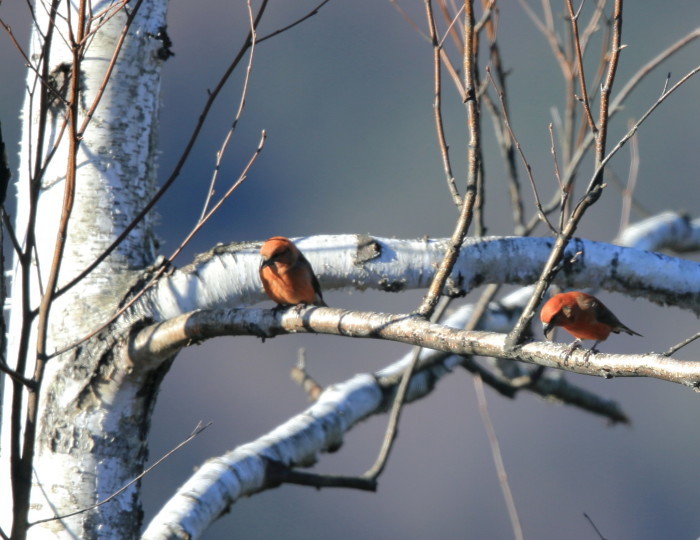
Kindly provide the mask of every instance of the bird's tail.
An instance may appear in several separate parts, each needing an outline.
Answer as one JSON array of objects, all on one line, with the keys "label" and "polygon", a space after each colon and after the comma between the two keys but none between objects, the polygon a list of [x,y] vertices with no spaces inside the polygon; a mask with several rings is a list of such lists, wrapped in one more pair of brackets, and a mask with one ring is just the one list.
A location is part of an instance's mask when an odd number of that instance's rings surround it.
[{"label": "bird's tail", "polygon": [[613,330],[614,333],[618,333],[618,335],[621,331],[626,333],[630,335],[635,335],[640,337],[644,337],[639,333],[622,324],[621,323],[618,327]]}]

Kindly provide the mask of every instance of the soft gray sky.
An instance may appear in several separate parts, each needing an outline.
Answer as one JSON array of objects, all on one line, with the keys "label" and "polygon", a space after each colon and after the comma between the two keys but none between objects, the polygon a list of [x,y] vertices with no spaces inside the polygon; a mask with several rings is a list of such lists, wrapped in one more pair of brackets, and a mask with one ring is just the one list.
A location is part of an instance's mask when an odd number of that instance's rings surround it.
[{"label": "soft gray sky", "polygon": [[[247,181],[192,245],[180,264],[217,242],[330,233],[366,233],[395,237],[449,236],[456,214],[446,189],[433,126],[431,50],[386,1],[332,0],[320,13],[293,30],[257,47],[246,110],[223,170],[223,180],[234,178],[256,146],[262,128],[268,131],[267,145]],[[489,406],[526,538],[595,538],[582,513],[587,512],[607,538],[694,538],[700,534],[697,394],[678,386],[647,380],[602,380],[570,376],[576,383],[618,400],[634,421],[631,427],[608,427],[600,419],[523,395],[511,402],[487,390]],[[511,531],[469,375],[458,372],[441,383],[433,396],[407,408],[394,454],[375,494],[285,486],[240,502],[204,536],[208,540],[236,538],[509,538]],[[287,378],[300,346],[305,346],[312,374],[324,385],[382,367],[406,351],[401,345],[316,336],[288,336],[264,342],[251,338],[220,339],[181,353],[165,381],[153,420],[151,455],[155,458],[185,437],[200,419],[215,424],[143,481],[147,520],[202,461],[265,433],[307,406],[304,395]],[[192,129],[207,93],[240,45],[247,23],[244,1],[171,2],[168,28],[176,55],[167,62],[164,72],[160,172],[167,177]],[[511,120],[543,194],[554,186],[547,128],[552,108],[563,105],[561,77],[544,41],[516,2],[502,2],[499,33],[510,86]],[[698,198],[698,80],[694,80],[667,102],[641,131],[638,200],[652,214],[671,208],[694,212]],[[242,69],[216,108],[178,184],[159,207],[166,252],[175,247],[197,218],[216,152],[238,104]],[[676,1],[627,2],[623,30],[624,49],[616,89],[646,61],[700,23],[700,4],[696,0]],[[604,302],[645,338],[613,337],[601,347],[605,352],[662,350],[697,331],[697,318],[674,309],[603,293]],[[629,119],[638,118],[661,92],[668,71],[674,81],[697,64],[700,44],[694,44],[647,78],[611,127],[611,145],[624,131]],[[349,474],[363,472],[375,459],[386,418],[369,421],[350,433],[341,452],[321,458],[320,470]],[[0,89],[0,117],[13,161],[24,73],[21,61],[5,36],[0,41],[0,61],[5,74]],[[490,234],[510,234],[512,225],[500,158],[486,117],[487,221]],[[621,195],[612,184],[584,221],[579,235],[608,242],[616,235]],[[343,293],[326,294],[329,305],[390,311],[412,310],[421,294]],[[457,181],[463,182],[465,156],[464,109],[445,77],[445,116]],[[287,25],[315,2],[272,2],[259,34]],[[27,20],[23,5],[2,4],[0,12],[26,44]],[[625,149],[612,164],[617,176],[626,180],[629,154]],[[422,1],[399,1],[423,26]],[[680,356],[689,360],[698,354],[698,348],[687,348]],[[533,213],[530,191],[525,187],[528,216]]]}]

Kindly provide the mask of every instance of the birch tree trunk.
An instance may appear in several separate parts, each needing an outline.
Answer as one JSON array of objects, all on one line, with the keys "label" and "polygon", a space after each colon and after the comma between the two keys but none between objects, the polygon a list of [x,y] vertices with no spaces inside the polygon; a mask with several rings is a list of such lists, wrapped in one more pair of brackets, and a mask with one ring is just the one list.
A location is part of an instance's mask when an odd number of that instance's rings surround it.
[{"label": "birch tree trunk", "polygon": [[[479,328],[466,328],[479,308],[473,304],[442,324],[415,315],[354,312],[338,308],[297,307],[287,310],[240,309],[265,299],[258,280],[259,244],[218,245],[181,269],[171,269],[144,293],[144,285],[153,274],[157,250],[153,213],[142,213],[154,200],[160,73],[168,52],[164,0],[96,3],[55,1],[35,4],[17,192],[18,206],[11,237],[15,246],[7,354],[0,385],[3,406],[0,457],[0,502],[0,526],[9,538],[136,538],[144,530],[138,477],[144,470],[151,417],[159,385],[180,348],[220,335],[253,335],[264,338],[284,333],[318,332],[351,337],[392,340],[431,349],[407,358],[374,374],[363,374],[326,390],[314,405],[260,439],[208,462],[169,500],[143,533],[145,538],[197,537],[239,498],[284,483],[283,473],[314,463],[318,452],[339,449],[344,433],[367,416],[388,411],[403,373],[413,374],[405,400],[421,398],[458,365],[474,371],[507,396],[522,390],[570,403],[619,423],[628,420],[617,405],[565,383],[563,377],[531,376],[527,363],[604,378],[649,376],[698,389],[700,383],[699,364],[658,354],[618,355],[568,350],[564,345],[538,342],[510,342],[505,336],[530,301],[529,318],[538,299],[528,290],[513,293],[519,299],[486,308]],[[434,287],[436,296],[463,296],[485,283],[574,287],[595,286],[700,313],[700,265],[689,260],[573,238],[576,221],[564,238],[466,238],[466,224],[453,239],[392,239],[358,235],[312,236],[298,241],[325,288],[373,288],[392,292],[430,287],[445,253],[451,249],[455,259]],[[700,223],[667,214],[622,238],[624,243],[648,249],[698,250]],[[477,366],[472,362],[474,354],[496,359]],[[550,258],[553,271],[542,277],[542,265]],[[249,37],[228,74],[251,44]],[[594,135],[576,151],[584,154]],[[476,96],[470,96],[469,107],[477,107]],[[251,36],[256,32],[251,10]]]},{"label": "birch tree trunk", "polygon": [[[75,164],[75,191],[57,283],[59,291],[98,258],[152,196],[154,190],[157,129],[162,41],[157,37],[165,25],[166,1],[150,1],[128,8],[135,15],[111,74],[109,69],[128,16],[122,5],[108,2],[92,3],[91,17],[80,13],[85,3],[37,2],[25,101],[20,173],[17,183],[19,205],[15,225],[25,263],[15,254],[8,356],[10,365],[26,362],[26,375],[35,370],[38,317],[27,316],[40,305],[54,260],[62,212],[66,212],[66,178],[70,173],[70,121],[82,131]],[[117,324],[63,355],[48,358],[41,386],[30,499],[15,490],[15,510],[29,503],[29,523],[89,506],[109,495],[141,471],[146,455],[145,435],[157,385],[150,382],[163,374],[143,366],[130,366],[119,345],[124,342],[125,325]],[[63,349],[110,318],[136,276],[154,260],[153,216],[146,216],[113,253],[69,290],[52,300],[48,322],[47,353]],[[31,527],[29,538],[134,538],[141,525],[139,490],[135,486],[119,495],[119,501],[76,516]],[[21,422],[9,422],[7,413],[2,426],[2,478],[28,473],[12,461],[12,432]],[[67,36],[83,37],[79,81],[70,80],[73,58]],[[5,387],[3,409],[9,412],[22,386]],[[69,116],[71,90],[75,84],[80,97],[75,118]],[[1,504],[3,530],[10,530],[12,506]],[[2,501],[13,500],[8,481],[3,483]],[[25,524],[13,523],[13,538],[20,538]],[[48,90],[39,77],[47,73],[54,90]],[[91,108],[103,92],[91,118]],[[27,456],[28,448],[17,448]]]}]

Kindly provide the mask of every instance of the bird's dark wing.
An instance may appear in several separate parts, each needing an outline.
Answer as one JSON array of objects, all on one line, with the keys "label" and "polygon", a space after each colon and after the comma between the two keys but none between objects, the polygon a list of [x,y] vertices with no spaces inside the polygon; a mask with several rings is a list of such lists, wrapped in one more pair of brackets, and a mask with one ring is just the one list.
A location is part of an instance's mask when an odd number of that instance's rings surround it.
[{"label": "bird's dark wing", "polygon": [[316,297],[314,304],[321,307],[328,307],[323,298],[319,280],[315,274],[311,265],[303,254],[304,253],[299,252],[299,262],[306,265],[309,270],[310,268],[311,276],[311,280],[312,284]]},{"label": "bird's dark wing", "polygon": [[593,299],[589,304],[594,311],[597,321],[607,325],[611,328],[611,332],[618,334],[622,331],[630,335],[636,335],[641,337],[642,335],[636,332],[625,325],[603,304],[598,300],[591,297]]}]

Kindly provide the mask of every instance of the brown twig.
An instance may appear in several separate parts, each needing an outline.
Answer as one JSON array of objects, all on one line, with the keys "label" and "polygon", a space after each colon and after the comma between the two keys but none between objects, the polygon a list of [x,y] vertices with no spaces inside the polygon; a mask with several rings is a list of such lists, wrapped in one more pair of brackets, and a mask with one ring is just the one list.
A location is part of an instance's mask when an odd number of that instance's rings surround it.
[{"label": "brown twig", "polygon": [[[605,79],[601,85],[599,118],[598,122],[599,130],[596,136],[596,164],[600,164],[605,156],[609,116],[609,100],[617,69],[619,62],[620,53],[622,49],[621,43],[622,23],[622,0],[615,0],[613,14],[613,24],[610,51],[610,58],[608,62],[608,70]],[[596,180],[597,184],[602,184],[603,178],[601,169],[600,177]]]},{"label": "brown twig", "polygon": [[506,505],[515,540],[523,540],[524,537],[513,495],[508,482],[506,470],[497,436],[491,419],[488,411],[488,407],[484,390],[484,385],[480,376],[477,374],[473,377],[473,381],[483,425],[486,431],[494,463],[501,488]]},{"label": "brown twig", "polygon": [[604,13],[605,5],[608,0],[598,0],[592,14],[580,38],[581,50],[585,53],[589,40],[593,34],[597,31],[601,19]]},{"label": "brown twig", "polygon": [[[535,291],[529,303],[508,339],[508,346],[512,347],[516,345],[520,337],[532,318],[536,306],[542,297],[548,285],[554,277],[556,267],[563,251],[587,208],[597,200],[604,186],[599,184],[599,180],[606,165],[637,131],[647,118],[673,93],[691,78],[700,72],[700,66],[698,66],[685,75],[669,89],[665,88],[661,95],[624,136],[618,142],[602,161],[595,171],[584,196],[580,200],[574,210],[565,229],[558,236],[540,279],[535,287]],[[603,128],[601,124],[601,133]]]},{"label": "brown twig", "polygon": [[473,209],[479,195],[477,186],[481,160],[480,151],[479,110],[476,93],[475,66],[476,61],[475,52],[476,43],[474,32],[474,21],[473,0],[465,0],[464,26],[465,42],[463,57],[463,67],[467,102],[468,121],[467,123],[470,136],[468,152],[468,163],[467,184],[461,211],[444,257],[416,314],[429,319],[437,305],[440,295],[456,261],[461,247],[473,217]]},{"label": "brown twig", "polygon": [[223,156],[241,117],[246,100],[257,40],[257,37],[250,0],[246,2],[249,20],[249,27],[251,35],[251,39],[250,52],[243,83],[240,97],[238,107],[231,126],[225,137],[220,149],[217,151],[215,165],[209,188],[206,195],[199,221],[201,222],[206,214],[211,198],[214,194],[214,190],[220,167]]},{"label": "brown twig", "polygon": [[67,236],[68,223],[72,212],[75,195],[75,186],[77,170],[77,154],[80,143],[78,128],[81,58],[81,45],[84,29],[83,22],[85,18],[87,0],[80,0],[78,7],[78,17],[77,32],[74,36],[72,26],[69,25],[70,46],[72,55],[71,76],[67,113],[68,117],[69,143],[64,192],[60,221],[56,235],[53,257],[44,293],[41,299],[38,316],[35,364],[32,379],[34,387],[27,387],[25,421],[21,456],[13,483],[14,494],[13,536],[25,527],[29,509],[29,502],[31,491],[31,475],[33,466],[39,409],[39,398],[47,357],[46,351],[49,328],[49,318],[63,257]]},{"label": "brown twig", "polygon": [[212,425],[212,421],[204,425],[200,421],[189,436],[167,452],[142,472],[116,491],[104,499],[88,507],[66,514],[37,520],[29,523],[29,527],[50,521],[61,520],[90,511],[111,501],[152,471],[155,468],[191,441],[206,429]]},{"label": "brown twig", "polygon": [[438,5],[444,20],[447,25],[443,37],[440,41],[439,44],[442,49],[445,41],[449,37],[451,37],[453,42],[459,51],[463,46],[462,40],[456,26],[464,9],[464,4],[453,14],[450,11],[444,0],[439,0]]},{"label": "brown twig", "polygon": [[602,534],[591,518],[590,518],[586,512],[582,513],[586,519],[593,528],[596,533],[600,539],[601,540],[606,540],[606,539]]},{"label": "brown twig", "polygon": [[[685,36],[674,43],[640,68],[620,89],[613,100],[608,111],[611,119],[616,113],[622,110],[622,105],[629,95],[639,84],[646,77],[665,60],[689,44],[696,39],[700,38],[700,28],[696,28]],[[565,165],[563,177],[565,184],[568,184],[576,173],[579,166],[595,139],[591,132],[581,144],[577,146],[569,161],[564,161]]]},{"label": "brown twig", "polygon": [[560,174],[554,139],[552,128],[552,123],[549,124],[550,144],[550,152],[552,155],[554,169],[554,173],[559,186],[560,202],[560,219],[557,233],[563,229],[564,222],[567,204],[571,190],[571,186],[565,187],[562,182]]},{"label": "brown twig", "polygon": [[520,183],[513,142],[504,123],[500,113],[492,100],[488,92],[484,92],[482,96],[482,101],[491,118],[495,136],[500,150],[508,178],[508,183],[514,226],[514,233],[518,235],[523,234],[525,230],[524,215],[524,208]]},{"label": "brown twig", "polygon": [[13,381],[19,383],[27,388],[32,390],[36,390],[36,386],[35,382],[31,379],[25,377],[9,366],[4,359],[0,359],[0,372],[2,372],[9,376]]},{"label": "brown twig", "polygon": [[[459,35],[453,27],[452,20],[450,16],[450,26],[445,36],[439,41],[440,49],[440,57],[442,62],[449,74],[460,97],[466,102],[466,94],[458,73],[451,61],[443,46],[445,38],[449,35],[453,36],[460,51],[463,47]],[[394,6],[404,20],[415,30],[417,34],[427,42],[431,43],[430,37],[423,32],[418,25],[395,0],[388,0]],[[444,9],[444,1],[441,0],[438,5]],[[462,12],[463,8],[459,8],[458,13]]]},{"label": "brown twig", "polygon": [[682,348],[699,339],[700,339],[700,331],[692,336],[671,347],[662,354],[665,356],[670,356]]},{"label": "brown twig", "polygon": [[[36,243],[35,228],[40,180],[35,174],[41,169],[41,158],[48,119],[48,92],[46,84],[40,87],[40,111],[38,126],[37,148],[32,148],[32,136],[29,137],[30,142],[28,167],[32,181],[29,186],[29,207],[25,245],[18,258],[21,283],[21,299],[22,321],[18,342],[15,372],[24,378],[27,367],[34,318],[31,313],[30,300],[30,285],[31,259]],[[31,486],[31,460],[24,460],[21,448],[23,408],[26,396],[21,383],[17,380],[13,380],[10,428],[10,464],[13,506],[13,515],[12,536],[25,534]],[[48,80],[49,72],[49,53],[55,28],[55,18],[60,0],[52,0],[48,25],[39,60],[42,80]],[[35,103],[32,94],[29,101],[31,109]],[[31,158],[33,150],[36,154],[33,163]],[[34,388],[35,400],[38,389]]]},{"label": "brown twig", "polygon": [[[640,160],[638,138],[634,135],[630,140],[630,163],[626,187],[623,188],[622,195],[622,203],[618,236],[629,226],[631,211],[634,200],[634,192],[638,181]],[[627,127],[630,128],[634,125],[631,119]]]},{"label": "brown twig", "polygon": [[[483,11],[480,20],[475,23],[475,30],[478,34],[484,27],[489,35],[495,37],[495,31],[493,21],[497,12],[495,9],[496,4],[496,0],[482,0],[482,5]],[[463,8],[460,8],[460,13],[461,11]]]},{"label": "brown twig", "polygon": [[298,470],[277,461],[267,458],[266,479],[273,484],[280,484],[284,483],[314,487],[318,489],[323,488],[349,488],[364,491],[375,492],[377,488],[377,481],[359,476],[328,475],[312,473]]},{"label": "brown twig", "polygon": [[[522,529],[508,481],[503,460],[498,441],[488,410],[484,389],[484,382],[480,373],[476,372],[473,377],[473,381],[483,424],[486,430],[501,489],[504,497],[515,538],[519,540],[523,539]],[[469,319],[464,327],[466,331],[474,330],[479,324],[487,310],[488,306],[500,289],[500,284],[490,284],[485,289],[475,306]]]},{"label": "brown twig", "polygon": [[[593,84],[589,85],[587,83],[587,88],[593,88],[592,96],[597,96],[606,68],[608,55],[607,51],[610,45],[612,32],[609,24],[606,24],[601,42],[603,45],[600,50],[599,59],[593,81]],[[595,136],[595,132],[588,129],[590,125],[586,122],[581,122],[578,128],[574,141],[574,148],[578,147],[584,140],[586,135],[590,133],[591,135]],[[599,3],[593,15],[589,21],[589,25],[586,31],[588,31],[592,24],[599,19],[602,14],[599,10],[603,10],[605,7],[600,5],[603,0],[599,0]],[[585,46],[583,43],[580,48],[585,51]],[[588,98],[591,100],[594,98]]]},{"label": "brown twig", "polygon": [[398,426],[403,406],[409,383],[418,361],[422,347],[414,347],[409,364],[404,371],[391,407],[390,415],[385,434],[378,457],[372,467],[365,472],[361,477],[375,483],[385,468],[397,434]]},{"label": "brown twig", "polygon": [[389,0],[389,2],[396,10],[400,15],[414,30],[420,36],[428,41],[430,41],[429,37],[422,31],[420,27],[416,22],[399,4],[396,0]]},{"label": "brown twig", "polygon": [[[398,425],[405,400],[409,384],[412,377],[418,364],[422,347],[414,347],[409,363],[404,371],[393,401],[389,420],[380,452],[373,466],[361,476],[375,483],[383,471],[387,462],[397,434]],[[440,303],[434,313],[435,320],[440,319],[452,299],[446,298]]]},{"label": "brown twig", "polygon": [[592,132],[596,133],[598,131],[595,122],[591,113],[590,105],[585,77],[582,48],[579,35],[578,24],[578,19],[583,5],[582,1],[578,11],[574,12],[572,0],[566,0],[567,7],[569,11],[569,16],[571,24],[574,50],[576,55],[576,60],[578,67],[578,75],[581,92],[581,100],[585,113],[588,124]]},{"label": "brown twig", "polygon": [[290,378],[298,385],[302,387],[307,396],[310,401],[316,401],[324,389],[308,372],[306,368],[305,353],[304,349],[300,348],[298,352],[298,357],[296,365],[292,369],[290,373]]},{"label": "brown twig", "polygon": [[554,22],[550,2],[542,2],[544,13],[543,17],[544,23],[535,13],[525,0],[517,0],[537,29],[541,32],[548,42],[551,50],[560,68],[566,87],[565,95],[567,102],[565,109],[565,121],[563,122],[562,145],[563,161],[567,163],[572,152],[573,138],[573,127],[575,115],[574,85],[574,70],[571,59],[558,39],[554,26]]},{"label": "brown twig", "polygon": [[441,157],[448,187],[454,203],[459,207],[462,205],[462,199],[457,188],[452,170],[449,154],[449,147],[446,142],[445,137],[442,114],[441,97],[442,93],[441,84],[441,64],[440,53],[442,48],[437,39],[437,34],[432,9],[431,0],[425,0],[425,7],[428,24],[430,40],[433,47],[434,102],[433,106],[434,110],[434,118]]},{"label": "brown twig", "polygon": [[556,273],[565,248],[571,238],[587,209],[597,201],[602,193],[604,165],[611,158],[612,154],[605,158],[605,145],[608,128],[609,98],[619,60],[620,45],[622,26],[622,0],[615,0],[613,33],[611,44],[611,52],[606,79],[601,90],[600,114],[596,136],[596,170],[583,196],[574,209],[566,225],[557,236],[554,246],[535,287],[531,298],[508,338],[508,347],[515,347],[520,344],[534,314],[534,310],[540,302],[546,290]]},{"label": "brown twig", "polygon": [[486,70],[488,79],[491,83],[499,98],[501,106],[501,112],[504,124],[507,129],[511,139],[522,161],[528,176],[535,199],[536,207],[541,220],[556,234],[556,229],[551,225],[544,212],[540,200],[532,172],[531,166],[527,160],[520,144],[511,127],[505,106],[504,95],[502,91],[497,86],[491,74],[491,70],[487,66]]},{"label": "brown twig", "polygon": [[[170,175],[160,188],[115,239],[96,259],[74,278],[56,292],[57,296],[64,293],[80,281],[93,270],[117,248],[128,235],[143,219],[147,214],[170,188],[178,177],[188,158],[201,131],[215,101],[233,72],[240,62],[252,43],[252,32],[250,32],[233,60],[224,72],[217,84],[209,93],[201,114],[179,159]],[[256,16],[254,27],[257,27],[268,4],[268,0],[263,0]]]},{"label": "brown twig", "polygon": [[503,65],[497,39],[496,26],[492,21],[493,9],[495,5],[495,0],[481,0],[485,11],[484,15],[489,14],[488,18],[483,18],[485,31],[490,43],[490,59],[491,71],[498,83],[500,101],[503,114],[499,113],[490,98],[488,92],[484,92],[482,100],[491,116],[495,134],[499,144],[509,181],[509,190],[514,224],[515,234],[521,234],[525,228],[523,203],[513,141],[508,132],[508,128],[505,124],[504,117],[508,117],[508,106],[506,90],[506,72]]},{"label": "brown twig", "polygon": [[287,31],[300,24],[311,17],[317,14],[324,5],[331,0],[323,0],[323,1],[303,16],[289,24],[273,32],[258,39],[258,43],[261,43],[267,40]]},{"label": "brown twig", "polygon": [[154,285],[170,266],[171,262],[177,257],[186,246],[233,192],[247,177],[247,173],[263,149],[264,143],[266,136],[265,131],[263,131],[258,146],[236,181],[208,212],[199,220],[178,247],[172,252],[170,256],[164,259],[146,285],[141,289],[113,315],[106,321],[93,331],[65,347],[52,352],[49,357],[53,357],[61,355],[91,338],[112,323],[127,310],[148,290]]}]

